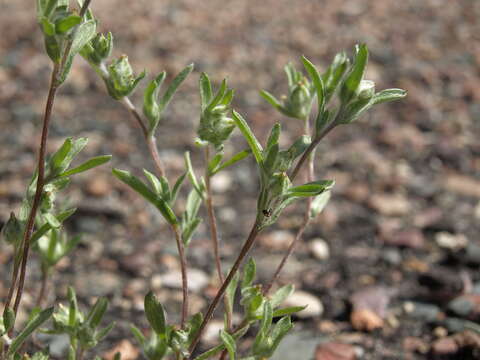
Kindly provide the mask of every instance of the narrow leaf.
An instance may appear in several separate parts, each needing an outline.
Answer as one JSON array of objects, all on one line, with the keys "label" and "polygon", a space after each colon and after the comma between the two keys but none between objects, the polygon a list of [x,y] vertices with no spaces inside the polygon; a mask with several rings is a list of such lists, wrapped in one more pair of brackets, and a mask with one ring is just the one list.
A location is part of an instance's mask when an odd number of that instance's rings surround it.
[{"label": "narrow leaf", "polygon": [[283,107],[279,100],[273,95],[267,91],[265,90],[261,90],[260,93],[261,96],[276,109],[282,111]]},{"label": "narrow leaf", "polygon": [[200,82],[200,93],[201,97],[202,111],[207,107],[211,100],[212,96],[212,88],[210,80],[208,76],[205,72],[201,72],[199,84]]},{"label": "narrow leaf", "polygon": [[250,147],[253,153],[258,164],[261,164],[263,160],[263,149],[248,125],[241,115],[235,111],[233,111],[233,117],[236,124],[242,133]]},{"label": "narrow leaf", "polygon": [[241,287],[243,289],[252,285],[256,275],[256,264],[252,257],[250,258],[245,266],[245,267],[242,280]]},{"label": "narrow leaf", "polygon": [[102,155],[104,156],[99,156],[92,158],[88,160],[82,164],[74,168],[68,170],[59,175],[59,176],[64,177],[69,176],[87,171],[88,170],[99,166],[109,161],[113,157],[110,155]]},{"label": "narrow leaf", "polygon": [[363,44],[361,45],[356,45],[356,53],[355,57],[354,62],[350,71],[345,80],[342,90],[342,94],[341,96],[343,101],[346,102],[350,101],[354,95],[360,83],[363,78],[368,60],[368,50],[367,45]]},{"label": "narrow leaf", "polygon": [[319,73],[317,69],[306,57],[302,57],[302,61],[306,70],[309,74],[312,81],[315,87],[316,93],[317,93],[318,111],[319,114],[323,113],[324,108],[325,104],[325,91],[323,82]]},{"label": "narrow leaf", "polygon": [[[35,231],[30,240],[31,244],[34,244],[38,239],[44,235],[50,230],[52,229],[52,226],[48,222],[43,225],[37,230]],[[61,223],[64,221],[73,214],[76,210],[76,208],[73,208],[61,213],[56,216],[57,220]]]},{"label": "narrow leaf", "polygon": [[100,297],[96,302],[89,313],[86,321],[92,329],[96,328],[100,323],[106,311],[108,306],[108,302],[107,298],[103,297]]},{"label": "narrow leaf", "polygon": [[56,33],[61,34],[65,33],[81,22],[81,17],[76,15],[71,15],[59,20],[55,25],[55,29]]},{"label": "narrow leaf", "polygon": [[151,290],[145,297],[144,304],[145,308],[145,312],[147,319],[155,333],[163,336],[166,332],[166,320],[165,313],[164,309],[162,305],[155,296]]},{"label": "narrow leaf", "polygon": [[212,175],[213,175],[226,168],[242,160],[248,156],[252,153],[251,149],[246,149],[234,155],[233,157],[226,161],[222,164],[214,171]]},{"label": "narrow leaf", "polygon": [[306,305],[304,306],[295,306],[278,309],[273,312],[273,317],[280,317],[293,314],[299,312],[303,310],[308,306]]},{"label": "narrow leaf", "polygon": [[132,175],[127,171],[117,169],[113,169],[112,172],[117,178],[129,186],[156,207],[170,224],[177,224],[177,219],[173,211],[167,203],[152,191],[142,182],[139,179]]},{"label": "narrow leaf", "polygon": [[230,360],[235,360],[236,346],[235,340],[234,340],[232,336],[223,330],[220,330],[220,337],[228,352]]},{"label": "narrow leaf", "polygon": [[309,215],[311,219],[315,218],[319,213],[321,213],[330,199],[331,195],[331,191],[325,191],[319,195],[314,198],[311,204],[310,214]]},{"label": "narrow leaf", "polygon": [[373,96],[373,103],[374,105],[386,102],[397,100],[406,97],[407,93],[408,92],[402,89],[387,89],[381,91],[377,93]]},{"label": "narrow leaf", "polygon": [[280,305],[292,294],[294,290],[294,286],[291,284],[289,284],[284,286],[277,290],[270,300],[272,308],[275,308]]},{"label": "narrow leaf", "polygon": [[23,330],[18,334],[12,342],[7,353],[7,356],[13,356],[19,349],[30,335],[42,325],[46,321],[52,316],[54,309],[55,308],[51,307],[42,311],[34,316],[27,324]]},{"label": "narrow leaf", "polygon": [[193,64],[190,64],[181,71],[172,81],[167,90],[163,96],[159,104],[160,110],[160,114],[167,107],[173,96],[181,84],[193,70],[194,66]]}]

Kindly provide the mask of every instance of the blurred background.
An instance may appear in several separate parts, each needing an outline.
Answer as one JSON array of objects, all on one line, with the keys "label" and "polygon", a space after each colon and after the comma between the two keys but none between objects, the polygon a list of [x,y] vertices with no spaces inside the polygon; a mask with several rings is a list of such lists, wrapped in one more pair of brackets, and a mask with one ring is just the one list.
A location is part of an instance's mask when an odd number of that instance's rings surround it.
[{"label": "blurred background", "polygon": [[[352,52],[355,43],[366,42],[371,52],[366,79],[375,80],[377,90],[393,86],[409,90],[406,100],[379,106],[351,126],[336,128],[318,149],[317,177],[336,179],[332,199],[317,221],[310,226],[281,277],[281,283],[294,283],[298,291],[291,302],[310,304],[276,359],[312,359],[328,359],[329,344],[341,343],[349,357],[330,357],[334,359],[425,359],[443,355],[461,359],[477,358],[480,341],[479,333],[463,331],[480,318],[480,202],[480,1],[470,0],[339,1],[283,0],[245,1],[195,0],[147,1],[93,0],[92,7],[102,30],[114,32],[114,55],[127,54],[137,73],[147,68],[150,78],[165,69],[171,76],[193,61],[196,68],[174,99],[158,131],[160,153],[171,175],[182,173],[184,150],[192,150],[197,171],[203,171],[201,157],[193,142],[199,118],[198,75],[205,70],[217,84],[225,77],[236,91],[234,106],[249,122],[262,141],[277,120],[286,130],[285,145],[301,133],[302,124],[277,114],[257,93],[264,88],[277,95],[287,92],[283,66],[290,61],[299,67],[302,54],[324,70],[338,51]],[[60,262],[55,279],[56,295],[50,293],[48,302],[65,297],[67,285],[74,284],[84,305],[105,294],[113,301],[108,316],[119,323],[101,351],[122,347],[135,360],[136,348],[127,342],[129,322],[146,325],[142,315],[143,295],[153,287],[175,321],[181,295],[174,239],[155,211],[111,176],[109,165],[73,181],[66,200],[79,209],[67,226],[71,234],[83,234],[81,246],[70,258]],[[10,211],[17,211],[36,161],[36,152],[51,66],[45,53],[31,0],[0,1],[0,226],[8,219]],[[70,78],[58,93],[50,134],[50,152],[57,148],[68,135],[91,139],[83,156],[113,154],[112,166],[140,173],[142,168],[152,169],[139,129],[121,106],[107,96],[103,84],[80,57],[75,63]],[[251,159],[216,177],[213,185],[218,209],[224,269],[230,265],[252,222],[258,185]],[[192,312],[203,309],[218,288],[206,226],[202,225],[189,250],[192,284]],[[302,219],[302,206],[287,212],[275,227],[262,235],[252,255],[258,260],[260,280],[269,279]],[[0,255],[0,300],[5,296],[12,252],[2,243]],[[33,261],[27,281],[26,305],[31,305],[38,286],[38,269]],[[354,319],[356,310],[369,309],[362,322],[380,324],[372,333]],[[203,346],[214,345],[220,319],[208,331]],[[237,132],[228,154],[245,147]],[[55,351],[61,355],[63,343],[55,341]],[[132,96],[141,107],[141,91]]]}]

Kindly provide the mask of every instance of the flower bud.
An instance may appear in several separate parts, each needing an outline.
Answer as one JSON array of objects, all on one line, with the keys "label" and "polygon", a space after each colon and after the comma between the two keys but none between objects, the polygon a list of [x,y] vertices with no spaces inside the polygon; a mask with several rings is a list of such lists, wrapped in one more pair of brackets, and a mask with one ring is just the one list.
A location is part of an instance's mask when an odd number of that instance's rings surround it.
[{"label": "flower bud", "polygon": [[112,64],[108,66],[108,71],[109,77],[105,79],[107,86],[108,92],[114,99],[119,100],[124,97],[130,95],[138,84],[143,78],[145,75],[145,71],[143,72],[137,77],[134,76],[133,71],[126,55],[122,55],[119,59],[115,60]]},{"label": "flower bud", "polygon": [[110,56],[113,48],[113,38],[110,32],[106,35],[99,33],[88,43],[83,48],[80,53],[87,61],[98,66]]},{"label": "flower bud", "polygon": [[373,81],[367,80],[362,80],[357,90],[358,97],[361,99],[368,99],[372,97],[375,93],[375,84]]}]

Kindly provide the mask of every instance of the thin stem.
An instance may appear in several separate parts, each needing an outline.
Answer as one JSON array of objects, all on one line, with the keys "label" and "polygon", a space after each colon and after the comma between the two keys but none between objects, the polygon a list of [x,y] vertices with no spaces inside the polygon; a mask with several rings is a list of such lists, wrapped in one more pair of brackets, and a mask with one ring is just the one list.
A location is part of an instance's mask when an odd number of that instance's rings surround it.
[{"label": "thin stem", "polygon": [[188,305],[189,301],[188,290],[187,264],[186,260],[184,244],[181,235],[180,231],[177,225],[172,225],[172,230],[174,231],[180,260],[181,267],[182,285],[183,300],[182,305],[181,328],[184,329],[186,320],[188,315]]},{"label": "thin stem", "polygon": [[80,345],[77,349],[76,354],[76,359],[74,360],[83,360],[84,355],[85,351],[86,350],[82,347]]},{"label": "thin stem", "polygon": [[[45,161],[46,148],[48,135],[48,130],[52,112],[55,96],[57,89],[57,77],[61,69],[58,63],[54,65],[51,77],[49,90],[43,120],[43,125],[38,160],[38,172],[36,188],[32,206],[28,217],[26,226],[20,249],[22,249],[22,257],[20,269],[20,276],[14,306],[14,311],[16,315],[22,296],[25,279],[27,262],[30,246],[30,240],[33,230],[36,215],[39,207],[44,185]],[[10,306],[13,295],[13,291],[9,291],[9,296],[6,301],[5,308]],[[15,286],[18,274],[18,269],[14,274],[11,287]]]},{"label": "thin stem", "polygon": [[165,172],[158,150],[156,143],[156,139],[154,135],[150,135],[143,121],[141,116],[137,110],[135,106],[128,97],[123,97],[121,101],[123,105],[127,108],[134,118],[141,129],[148,147],[150,153],[159,176],[165,176]]},{"label": "thin stem", "polygon": [[[205,159],[206,167],[205,174],[206,192],[207,194],[206,199],[206,203],[209,222],[211,236],[217,273],[220,281],[222,284],[224,281],[224,277],[221,265],[218,236],[217,223],[213,204],[213,200],[211,186],[211,176],[209,171],[208,166],[210,162],[210,155],[209,146],[205,146]],[[233,318],[232,310],[228,304],[228,300],[224,297],[224,302],[226,314],[226,324],[227,330],[230,330],[232,325],[232,316]]]},{"label": "thin stem", "polygon": [[216,218],[213,203],[211,187],[211,177],[208,169],[208,165],[210,161],[209,146],[205,146],[205,157],[206,167],[205,174],[206,192],[207,194],[206,201],[212,241],[212,245],[214,250],[214,255],[217,273],[221,282],[225,281],[221,267],[221,264],[219,252],[219,246],[217,226]]},{"label": "thin stem", "polygon": [[[57,76],[63,71],[70,55],[70,51],[73,44],[73,40],[69,40],[66,44],[60,64],[60,68],[61,70]],[[82,19],[85,14],[86,13],[91,2],[91,0],[85,0],[80,10],[80,11],[79,15]],[[71,39],[73,39],[78,28],[79,27],[75,27],[73,35],[72,33]]]},{"label": "thin stem", "polygon": [[303,154],[299,161],[297,162],[296,166],[292,172],[290,176],[290,180],[293,182],[294,178],[295,179],[306,160],[308,159],[310,155],[319,143],[331,130],[337,126],[337,125],[336,121],[332,121],[324,130],[317,135],[309,146]]},{"label": "thin stem", "polygon": [[36,307],[41,307],[42,304],[45,296],[48,282],[48,269],[43,269],[42,267],[41,276],[41,286],[39,294],[36,301]]},{"label": "thin stem", "polygon": [[209,306],[202,322],[197,332],[195,337],[192,342],[189,349],[190,354],[192,354],[196,347],[204,331],[206,326],[211,319],[216,308],[221,299],[222,299],[227,288],[230,283],[248,254],[256,239],[256,238],[260,231],[259,220],[257,219],[252,227],[251,231],[240,252],[233,266],[229,272],[226,278],[221,287],[218,291],[215,297]]}]

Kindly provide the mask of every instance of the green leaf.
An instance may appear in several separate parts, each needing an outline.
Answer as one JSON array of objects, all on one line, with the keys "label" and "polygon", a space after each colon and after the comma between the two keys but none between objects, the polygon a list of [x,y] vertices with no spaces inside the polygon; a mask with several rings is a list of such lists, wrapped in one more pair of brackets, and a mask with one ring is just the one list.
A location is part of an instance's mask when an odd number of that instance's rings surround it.
[{"label": "green leaf", "polygon": [[325,104],[325,90],[323,82],[319,73],[317,69],[306,57],[302,57],[302,61],[306,70],[307,70],[314,85],[317,95],[318,109],[318,113],[321,114],[323,113]]},{"label": "green leaf", "polygon": [[161,100],[159,106],[160,110],[160,114],[167,107],[173,96],[181,84],[187,77],[192,71],[194,67],[194,64],[190,64],[181,71],[172,81],[170,85]]},{"label": "green leaf", "polygon": [[247,157],[252,153],[251,149],[246,149],[234,155],[233,157],[226,161],[215,170],[211,175],[213,175],[230,166],[242,160]]},{"label": "green leaf", "polygon": [[220,337],[228,352],[230,360],[235,360],[236,346],[236,344],[234,338],[229,334],[223,330],[220,330]]},{"label": "green leaf", "polygon": [[207,113],[209,111],[212,111],[222,100],[227,90],[227,81],[228,80],[224,79],[221,85],[214,98],[212,99],[210,103],[206,109]]},{"label": "green leaf", "polygon": [[348,68],[349,62],[348,58],[344,51],[340,53],[336,54],[332,63],[327,70],[325,74],[322,75],[322,79],[325,86],[326,103],[328,103],[332,96],[335,92],[339,83],[342,79],[344,74]]},{"label": "green leaf", "polygon": [[266,149],[267,152],[270,151],[271,147],[278,144],[280,136],[281,131],[281,127],[280,123],[276,123],[272,128],[270,132],[269,136],[267,140]]},{"label": "green leaf", "polygon": [[201,97],[202,111],[204,111],[210,102],[212,97],[212,88],[210,80],[208,76],[205,72],[202,72],[200,76],[200,93]]},{"label": "green leaf", "polygon": [[73,287],[69,286],[67,292],[67,296],[69,300],[69,314],[68,325],[71,327],[75,327],[75,326],[77,322],[78,306],[77,299],[75,291]]},{"label": "green leaf", "polygon": [[67,138],[62,145],[52,156],[50,160],[50,167],[52,172],[56,175],[56,172],[61,172],[68,167],[70,159],[67,157],[70,153],[73,145],[72,138]]},{"label": "green leaf", "polygon": [[233,89],[229,89],[225,94],[223,98],[220,103],[221,104],[225,106],[229,106],[232,101],[234,96],[235,91]]},{"label": "green leaf", "polygon": [[84,172],[88,170],[99,166],[105,163],[110,161],[112,157],[111,155],[102,155],[104,156],[100,156],[94,157],[90,159],[78,166],[74,168],[68,170],[60,174],[59,176],[64,177],[70,176],[76,174]]},{"label": "green leaf", "polygon": [[360,45],[356,45],[355,52],[356,52],[354,62],[351,69],[346,78],[342,87],[341,96],[342,102],[346,104],[354,97],[359,86],[361,81],[363,78],[368,60],[368,50],[367,45],[364,44]]},{"label": "green leaf", "polygon": [[215,346],[211,349],[210,349],[205,352],[194,358],[194,360],[203,360],[212,359],[215,355],[219,354],[223,349],[224,351],[225,345],[223,344]]},{"label": "green leaf", "polygon": [[263,160],[263,149],[248,125],[241,115],[234,110],[233,113],[233,117],[236,124],[242,133],[250,147],[253,153],[258,164],[261,164]]},{"label": "green leaf", "polygon": [[284,286],[277,290],[270,300],[272,308],[275,308],[280,305],[292,294],[294,290],[294,286],[291,284],[289,284]]},{"label": "green leaf", "polygon": [[89,326],[90,328],[95,329],[100,323],[106,311],[108,306],[108,302],[107,298],[103,297],[100,297],[96,302],[90,311],[87,317],[86,322]]},{"label": "green leaf", "polygon": [[61,225],[61,223],[53,214],[49,213],[45,213],[44,216],[44,218],[51,228],[56,229],[58,229]]},{"label": "green leaf", "polygon": [[295,306],[278,309],[273,312],[273,317],[281,317],[287,315],[293,314],[299,312],[303,310],[308,306],[306,305],[304,306]]},{"label": "green leaf", "polygon": [[406,91],[402,89],[388,89],[380,91],[373,96],[373,103],[374,105],[386,102],[398,100],[403,98],[407,96],[407,91]]},{"label": "green leaf", "polygon": [[288,196],[302,197],[311,196],[317,195],[332,188],[335,182],[332,180],[323,180],[321,181],[316,181],[308,183],[288,189]]},{"label": "green leaf", "polygon": [[70,52],[72,56],[76,55],[96,34],[96,20],[89,20],[79,25],[75,33],[72,44]]},{"label": "green leaf", "polygon": [[150,183],[151,184],[154,191],[156,193],[159,195],[163,195],[163,189],[162,184],[161,184],[159,179],[152,173],[145,169],[143,169],[144,174],[147,179]]},{"label": "green leaf", "polygon": [[228,308],[227,310],[230,314],[233,310],[233,307],[234,301],[239,279],[239,273],[236,273],[232,280],[227,287],[225,293],[226,305]]},{"label": "green leaf", "polygon": [[[48,231],[52,229],[52,225],[47,222],[34,232],[30,240],[30,243],[33,244],[41,237],[47,233]],[[75,213],[76,209],[77,208],[73,208],[65,211],[57,215],[56,218],[60,223],[62,223],[68,218]]]},{"label": "green leaf", "polygon": [[284,337],[293,327],[293,325],[289,316],[286,316],[281,319],[276,323],[271,335],[273,343],[270,349],[270,357],[274,352]]},{"label": "green leaf", "polygon": [[160,115],[161,111],[157,101],[159,91],[166,77],[166,73],[167,72],[163,71],[154,79],[149,83],[144,92],[143,109],[144,114],[148,118],[149,122],[149,133],[153,134],[157,126],[160,119]]},{"label": "green leaf", "polygon": [[331,191],[325,191],[319,195],[314,198],[311,204],[310,214],[309,215],[310,219],[314,219],[317,215],[321,213],[330,199],[331,195]]},{"label": "green leaf", "polygon": [[136,340],[137,340],[142,347],[144,346],[146,339],[142,332],[135,326],[131,324],[130,329],[131,331]]},{"label": "green leaf", "polygon": [[162,305],[155,296],[151,290],[145,297],[144,304],[145,308],[145,312],[147,319],[155,333],[161,335],[165,335],[166,331],[166,318],[164,309]]},{"label": "green leaf", "polygon": [[250,258],[245,266],[242,279],[241,288],[244,289],[247,287],[251,286],[256,276],[256,264],[253,258]]},{"label": "green leaf", "polygon": [[102,341],[110,332],[114,327],[116,324],[116,322],[113,322],[95,334],[95,340],[98,342]]},{"label": "green leaf", "polygon": [[203,321],[203,313],[199,312],[192,316],[188,323],[189,330],[188,335],[188,343],[191,344],[191,343],[197,334]]},{"label": "green leaf", "polygon": [[176,200],[178,193],[187,175],[187,173],[184,173],[178,178],[173,187],[171,193],[171,203],[173,204]]},{"label": "green leaf", "polygon": [[65,33],[70,30],[77,25],[82,21],[81,17],[76,15],[71,15],[61,19],[55,23],[55,31],[57,34],[61,34]]},{"label": "green leaf", "polygon": [[50,37],[54,36],[55,34],[55,25],[46,18],[44,16],[40,21],[40,22],[42,26],[42,30],[44,33],[46,35]]},{"label": "green leaf", "polygon": [[266,170],[268,174],[272,174],[273,173],[277,170],[276,165],[278,161],[279,149],[279,145],[277,144],[273,144],[268,150],[266,157],[264,156],[263,168]]},{"label": "green leaf", "polygon": [[223,157],[223,152],[219,152],[209,161],[208,166],[208,171],[209,175],[212,175],[218,167]]},{"label": "green leaf", "polygon": [[0,335],[1,337],[4,333],[8,333],[14,326],[15,322],[15,313],[10,307],[6,307],[4,310],[2,319],[3,321],[4,330],[3,334],[0,330]]},{"label": "green leaf", "polygon": [[272,323],[273,315],[273,311],[271,303],[269,301],[265,301],[264,305],[261,324],[260,325],[259,333],[267,334],[269,330]]},{"label": "green leaf", "polygon": [[261,96],[276,109],[279,111],[283,112],[284,110],[282,105],[276,97],[267,91],[265,90],[261,90],[260,93]]},{"label": "green leaf", "polygon": [[203,199],[203,190],[200,186],[194,172],[190,157],[190,155],[189,151],[186,151],[184,155],[185,164],[187,172],[187,175],[192,185],[196,190]]},{"label": "green leaf", "polygon": [[142,182],[137,178],[131,174],[127,171],[117,169],[113,169],[112,172],[117,178],[129,186],[143,197],[158,209],[167,221],[171,224],[177,224],[178,222],[176,217],[173,211],[168,204],[168,203],[161,198],[152,191]]},{"label": "green leaf", "polygon": [[7,352],[7,356],[13,356],[20,348],[30,335],[42,325],[46,321],[52,316],[54,309],[55,308],[51,307],[42,311],[34,316],[26,325],[24,329],[18,334],[12,342]]}]

